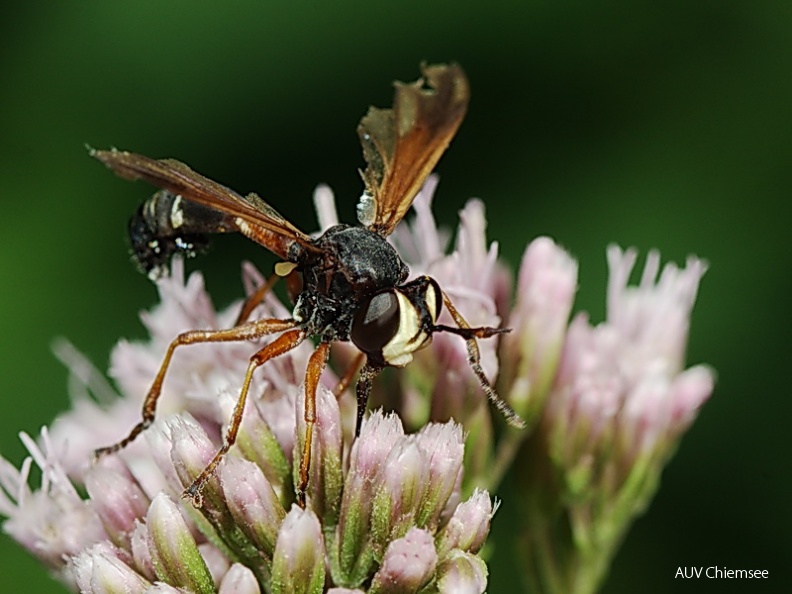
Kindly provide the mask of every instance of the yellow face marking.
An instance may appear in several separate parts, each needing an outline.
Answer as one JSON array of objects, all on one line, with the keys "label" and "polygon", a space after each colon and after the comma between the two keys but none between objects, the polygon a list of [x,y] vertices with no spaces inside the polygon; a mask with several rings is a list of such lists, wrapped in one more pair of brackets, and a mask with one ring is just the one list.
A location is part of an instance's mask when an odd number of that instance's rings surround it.
[{"label": "yellow face marking", "polygon": [[382,355],[387,364],[397,367],[404,367],[413,360],[413,353],[427,344],[428,335],[421,331],[421,322],[418,311],[401,291],[395,290],[399,305],[399,325],[396,335],[382,348]]},{"label": "yellow face marking", "polygon": [[431,316],[432,322],[433,324],[437,321],[438,313],[436,310],[437,302],[437,297],[435,289],[432,283],[427,283],[427,289],[425,295],[425,300],[427,308]]}]

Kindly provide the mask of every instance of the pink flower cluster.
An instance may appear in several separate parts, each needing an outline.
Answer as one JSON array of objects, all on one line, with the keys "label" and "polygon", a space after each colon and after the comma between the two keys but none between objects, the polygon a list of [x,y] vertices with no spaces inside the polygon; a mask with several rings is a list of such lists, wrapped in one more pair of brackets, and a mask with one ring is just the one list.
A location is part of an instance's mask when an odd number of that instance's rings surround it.
[{"label": "pink flower cluster", "polygon": [[[304,437],[303,376],[312,347],[308,342],[267,364],[255,375],[237,442],[206,486],[200,510],[180,503],[180,495],[215,453],[229,419],[250,355],[264,343],[201,344],[178,350],[165,383],[156,424],[122,452],[91,465],[92,450],[117,441],[138,420],[141,403],[169,342],[184,329],[230,327],[240,304],[216,311],[197,272],[185,280],[182,262],[174,261],[171,275],[159,281],[160,303],[141,317],[151,339],[144,343],[119,342],[112,354],[110,374],[119,393],[73,348],[61,342],[55,352],[70,367],[73,407],[40,432],[39,440],[21,436],[31,455],[19,470],[0,457],[0,512],[7,518],[2,527],[70,588],[82,592],[218,592],[222,594],[268,592],[484,592],[488,569],[480,553],[497,507],[483,488],[496,488],[504,473],[516,465],[533,489],[546,490],[531,500],[553,501],[552,509],[528,505],[523,529],[531,559],[546,558],[539,543],[558,534],[532,532],[544,513],[562,517],[575,536],[567,560],[589,545],[612,555],[616,544],[596,541],[603,521],[619,536],[655,491],[660,471],[713,388],[713,373],[703,365],[683,370],[690,314],[705,264],[692,257],[683,270],[670,265],[660,272],[659,255],[651,252],[638,288],[627,285],[637,254],[609,248],[608,319],[594,328],[581,313],[568,325],[577,283],[577,263],[549,238],[537,238],[527,247],[519,273],[515,304],[511,306],[510,276],[498,259],[497,245],[486,243],[484,205],[473,199],[464,208],[454,250],[447,254],[448,235],[437,229],[429,208],[437,179],[432,176],[414,204],[416,216],[391,236],[413,273],[433,275],[471,325],[509,326],[512,333],[479,342],[483,368],[501,394],[529,424],[529,430],[499,429],[469,365],[463,340],[440,333],[394,381],[377,384],[373,400],[385,397],[400,415],[372,412],[353,441],[354,399],[347,393],[338,400],[329,391],[339,379],[328,369],[319,388],[306,510],[295,506],[294,486]],[[332,192],[321,186],[315,196],[321,227],[336,223]],[[271,294],[253,316],[288,317],[290,312]],[[245,263],[242,277],[248,295],[264,282],[258,270]],[[541,568],[529,561],[526,572],[563,574],[564,567]],[[41,486],[33,490],[28,483],[33,464],[41,468]],[[533,481],[550,467],[558,482]],[[340,361],[350,358],[343,345],[335,354]]]}]

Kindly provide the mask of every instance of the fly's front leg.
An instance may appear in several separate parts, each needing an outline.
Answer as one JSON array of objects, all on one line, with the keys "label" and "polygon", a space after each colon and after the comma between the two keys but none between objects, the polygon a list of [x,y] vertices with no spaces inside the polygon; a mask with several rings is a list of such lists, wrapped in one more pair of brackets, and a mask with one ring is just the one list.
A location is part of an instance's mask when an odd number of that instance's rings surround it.
[{"label": "fly's front leg", "polygon": [[329,352],[330,343],[322,342],[316,349],[309,360],[306,372],[305,385],[304,420],[306,425],[305,434],[299,470],[299,479],[296,488],[297,504],[304,509],[306,504],[306,490],[308,485],[311,459],[312,439],[313,430],[316,420],[316,394],[321,374],[326,365]]},{"label": "fly's front leg", "polygon": [[435,330],[444,331],[462,336],[466,341],[467,355],[469,365],[476,376],[482,389],[490,401],[504,417],[508,424],[517,428],[525,428],[525,422],[497,393],[487,378],[480,363],[480,352],[476,338],[488,338],[501,333],[509,332],[509,329],[501,329],[489,327],[479,327],[471,328],[453,304],[447,294],[442,292],[443,302],[457,325],[457,328],[440,325],[435,326]]},{"label": "fly's front leg", "polygon": [[201,491],[226,453],[235,442],[242,418],[247,396],[254,371],[268,360],[282,355],[295,348],[305,340],[306,334],[303,329],[294,329],[283,334],[260,350],[251,357],[243,383],[223,444],[209,463],[188,488],[184,492],[183,496],[190,499],[195,507],[201,507],[202,503]]},{"label": "fly's front leg", "polygon": [[298,325],[294,320],[267,319],[247,323],[231,329],[223,330],[199,330],[184,332],[171,342],[155,378],[146,396],[142,410],[142,419],[130,432],[125,438],[115,444],[97,449],[94,454],[95,459],[121,450],[134,440],[138,435],[152,424],[155,418],[156,405],[161,393],[165,376],[176,348],[185,345],[204,343],[240,341],[255,339],[265,335],[282,332],[294,328]]},{"label": "fly's front leg", "polygon": [[355,432],[355,438],[359,437],[366,409],[374,378],[382,371],[383,367],[373,364],[368,360],[360,373],[356,388],[357,402],[357,414]]}]

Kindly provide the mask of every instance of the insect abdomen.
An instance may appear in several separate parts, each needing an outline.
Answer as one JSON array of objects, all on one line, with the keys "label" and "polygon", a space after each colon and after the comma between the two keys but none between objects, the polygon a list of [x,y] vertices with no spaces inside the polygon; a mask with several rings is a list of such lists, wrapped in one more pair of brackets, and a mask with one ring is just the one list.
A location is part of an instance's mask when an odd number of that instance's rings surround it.
[{"label": "insect abdomen", "polygon": [[128,231],[133,260],[139,268],[151,278],[158,278],[164,273],[173,255],[180,254],[191,257],[208,247],[210,233],[237,231],[231,217],[216,210],[185,199],[164,189],[157,192],[141,205],[129,220]]}]

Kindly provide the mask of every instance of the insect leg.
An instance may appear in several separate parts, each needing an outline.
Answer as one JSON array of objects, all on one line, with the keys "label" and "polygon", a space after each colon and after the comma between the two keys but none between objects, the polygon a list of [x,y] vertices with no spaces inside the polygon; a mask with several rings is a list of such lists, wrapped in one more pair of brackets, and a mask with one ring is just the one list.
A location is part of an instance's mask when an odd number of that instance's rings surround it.
[{"label": "insect leg", "polygon": [[121,450],[134,440],[138,435],[154,422],[156,405],[160,396],[164,379],[175,349],[180,346],[200,343],[217,342],[242,341],[258,338],[265,335],[282,332],[296,327],[298,323],[293,320],[266,319],[250,322],[234,328],[225,330],[214,330],[204,331],[200,330],[184,332],[171,342],[155,378],[148,392],[143,405],[141,421],[131,430],[127,437],[115,444],[95,450],[94,455],[95,459]]},{"label": "insect leg", "polygon": [[373,364],[368,360],[362,369],[356,386],[357,398],[357,415],[355,433],[356,439],[360,434],[361,428],[374,378],[382,371],[383,367],[378,365]]},{"label": "insect leg", "polygon": [[306,491],[308,483],[311,459],[312,435],[316,419],[316,394],[320,377],[326,365],[329,352],[330,343],[322,342],[318,346],[309,360],[306,372],[305,389],[304,419],[306,424],[305,436],[299,470],[299,480],[296,487],[297,503],[301,508],[305,508],[306,500]]},{"label": "insect leg", "polygon": [[233,326],[239,326],[247,321],[255,308],[259,305],[270,291],[279,278],[278,274],[272,274],[263,285],[246,298],[243,304],[239,314]]},{"label": "insect leg", "polygon": [[459,328],[454,328],[441,325],[434,326],[436,330],[445,331],[462,336],[466,341],[468,361],[469,365],[478,379],[480,385],[490,401],[503,416],[509,425],[518,428],[525,428],[525,421],[499,396],[486,377],[480,363],[480,352],[476,338],[486,338],[509,331],[508,329],[500,329],[488,327],[481,327],[471,328],[453,304],[447,294],[442,292],[443,302]]},{"label": "insect leg", "polygon": [[195,507],[201,507],[202,503],[201,491],[226,453],[235,442],[239,427],[242,419],[245,403],[254,371],[268,360],[279,356],[293,349],[303,342],[306,336],[305,330],[299,329],[294,329],[283,334],[254,354],[250,359],[243,383],[223,444],[209,463],[188,488],[184,491],[183,496],[190,499]]},{"label": "insect leg", "polygon": [[333,394],[338,398],[340,397],[350,384],[353,378],[360,370],[365,360],[365,353],[359,352],[348,366],[347,369],[333,390]]}]

